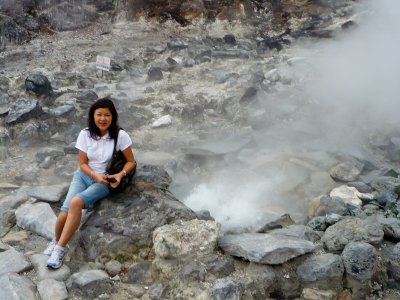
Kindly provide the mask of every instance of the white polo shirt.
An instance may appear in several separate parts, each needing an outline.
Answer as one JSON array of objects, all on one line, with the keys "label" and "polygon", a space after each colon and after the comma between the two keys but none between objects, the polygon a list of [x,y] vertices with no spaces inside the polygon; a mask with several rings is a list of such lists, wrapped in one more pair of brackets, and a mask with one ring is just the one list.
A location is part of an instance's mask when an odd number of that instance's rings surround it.
[{"label": "white polo shirt", "polygon": [[[82,130],[79,134],[75,147],[80,150],[86,153],[88,158],[88,164],[91,169],[96,173],[105,173],[106,167],[112,156],[114,145],[114,140],[110,138],[108,133],[101,137],[100,139],[96,140],[90,137],[90,133],[87,128]],[[132,142],[128,134],[124,130],[120,130],[116,147],[116,150],[124,150],[131,146]]]}]

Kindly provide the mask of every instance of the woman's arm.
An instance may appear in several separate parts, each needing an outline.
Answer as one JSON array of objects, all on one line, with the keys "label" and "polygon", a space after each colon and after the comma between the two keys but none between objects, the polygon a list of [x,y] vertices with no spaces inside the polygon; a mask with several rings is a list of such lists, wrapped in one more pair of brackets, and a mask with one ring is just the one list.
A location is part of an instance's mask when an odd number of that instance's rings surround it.
[{"label": "woman's arm", "polygon": [[129,173],[134,169],[136,165],[136,161],[134,157],[133,152],[131,147],[128,147],[128,148],[122,151],[126,160],[125,166],[121,172],[122,173],[123,173],[125,177],[126,174],[124,173]]},{"label": "woman's arm", "polygon": [[108,184],[108,183],[105,179],[104,174],[99,174],[92,171],[88,164],[88,158],[86,153],[80,150],[79,151],[79,162],[81,171],[82,171],[89,176],[99,183]]},{"label": "woman's arm", "polygon": [[134,158],[133,152],[131,147],[129,147],[122,151],[122,152],[126,160],[126,162],[123,168],[120,173],[106,176],[109,178],[114,178],[118,181],[114,183],[110,183],[111,187],[115,188],[116,187],[118,186],[122,179],[124,177],[134,169],[136,165],[136,161]]}]

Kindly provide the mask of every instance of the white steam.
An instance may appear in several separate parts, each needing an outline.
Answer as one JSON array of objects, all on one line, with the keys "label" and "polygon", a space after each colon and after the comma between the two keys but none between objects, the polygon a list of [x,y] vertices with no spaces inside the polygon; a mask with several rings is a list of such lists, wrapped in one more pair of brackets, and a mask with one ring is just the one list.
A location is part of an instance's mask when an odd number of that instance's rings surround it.
[{"label": "white steam", "polygon": [[400,69],[400,41],[398,37],[400,1],[393,0],[369,1],[367,7],[355,27],[348,31],[343,31],[334,39],[293,46],[290,50],[291,57],[305,57],[304,62],[292,66],[282,65],[279,69],[280,73],[293,79],[294,84],[268,94],[256,109],[268,112],[267,117],[275,121],[266,123],[265,128],[254,134],[257,146],[243,151],[237,156],[239,161],[216,174],[212,174],[194,189],[184,201],[190,207],[195,210],[208,210],[215,219],[223,224],[225,228],[251,225],[264,214],[274,212],[278,213],[289,212],[296,220],[296,213],[306,214],[306,202],[320,193],[326,193],[334,184],[327,171],[335,163],[337,154],[350,155],[368,159],[365,149],[368,135],[378,132],[389,133],[395,131],[400,123],[399,113],[400,109],[400,82],[398,73]]},{"label": "white steam", "polygon": [[[396,111],[399,107],[397,99],[400,91],[400,87],[397,74],[400,66],[398,55],[400,48],[400,41],[396,37],[400,22],[398,15],[400,2],[392,0],[384,1],[371,1],[368,18],[360,23],[359,27],[353,31],[325,44],[320,45],[308,53],[308,60],[315,74],[311,81],[305,88],[314,98],[320,100],[321,108],[319,119],[326,119],[325,124],[329,121],[335,121],[339,128],[355,129],[354,126],[361,128],[371,129],[393,122],[399,124]],[[330,126],[333,130],[337,126]],[[332,116],[338,117],[337,121]]]},{"label": "white steam", "polygon": [[[249,226],[256,225],[257,218],[263,217],[260,209],[262,204],[273,203],[275,199],[272,181],[267,179],[261,180],[259,176],[255,176],[247,172],[236,169],[235,174],[231,174],[232,168],[228,171],[222,171],[214,175],[210,182],[199,184],[187,199],[185,203],[195,211],[207,210],[210,211],[215,220],[223,224],[228,228],[237,228],[244,225]],[[268,210],[267,207],[263,207],[264,212]],[[263,201],[259,200],[263,194]]]}]

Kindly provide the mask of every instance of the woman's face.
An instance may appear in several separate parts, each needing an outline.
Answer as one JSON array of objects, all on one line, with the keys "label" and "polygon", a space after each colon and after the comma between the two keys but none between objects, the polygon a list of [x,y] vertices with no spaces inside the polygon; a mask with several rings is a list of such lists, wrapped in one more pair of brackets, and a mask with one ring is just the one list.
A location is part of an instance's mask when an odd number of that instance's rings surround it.
[{"label": "woman's face", "polygon": [[110,108],[99,108],[94,111],[94,119],[95,125],[99,128],[101,135],[102,135],[106,134],[112,122],[112,115],[110,110],[108,109]]}]

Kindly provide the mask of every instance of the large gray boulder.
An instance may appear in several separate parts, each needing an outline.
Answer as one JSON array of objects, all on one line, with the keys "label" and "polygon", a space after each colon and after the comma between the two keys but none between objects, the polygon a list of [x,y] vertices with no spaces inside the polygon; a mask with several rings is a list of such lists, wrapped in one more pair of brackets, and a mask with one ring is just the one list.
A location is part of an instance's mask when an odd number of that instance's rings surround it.
[{"label": "large gray boulder", "polygon": [[352,290],[354,299],[364,299],[370,288],[369,284],[377,274],[378,270],[377,266],[378,258],[377,252],[373,246],[364,242],[351,242],[343,249],[342,257],[345,268],[346,276],[346,286]]},{"label": "large gray boulder", "polygon": [[165,225],[156,229],[153,233],[153,238],[154,250],[157,256],[168,259],[169,258],[178,258],[186,256],[201,256],[214,252],[216,246],[219,233],[220,225],[213,221],[207,221],[194,219],[189,221],[183,222],[176,224]]},{"label": "large gray boulder", "polygon": [[113,283],[106,272],[102,270],[91,270],[75,273],[67,280],[66,285],[68,289],[73,291],[78,295],[82,295],[89,299],[93,299],[101,294],[106,293],[111,293],[115,291],[115,288]]},{"label": "large gray boulder", "polygon": [[235,281],[240,285],[242,293],[241,296],[242,299],[267,299],[270,294],[276,289],[276,280],[280,280],[279,279],[273,267],[265,265],[257,264],[249,264],[246,268],[244,274],[243,271],[239,271],[243,274],[243,276],[235,276]]},{"label": "large gray boulder", "polygon": [[0,299],[15,300],[22,300],[20,299],[29,300],[38,300],[38,297],[36,297],[36,287],[33,282],[29,279],[25,277],[19,275],[15,273],[8,273],[10,274],[0,275]]},{"label": "large gray boulder", "polygon": [[384,235],[385,239],[393,241],[398,242],[400,241],[400,219],[391,217],[387,218],[381,215],[375,215],[368,218],[369,220],[370,218],[371,222],[375,222],[379,223],[382,227],[384,232]]},{"label": "large gray boulder", "polygon": [[329,253],[323,254],[309,258],[300,265],[297,269],[297,273],[299,277],[306,287],[310,287],[324,289],[328,289],[341,290],[343,287],[343,282],[344,266],[342,260],[340,256]]},{"label": "large gray boulder", "polygon": [[157,228],[172,223],[177,220],[190,220],[196,218],[195,213],[175,198],[166,190],[172,178],[159,166],[143,165],[138,167],[132,183],[124,192],[103,200],[97,205],[86,223],[76,235],[76,242],[71,243],[72,247],[76,249],[76,254],[73,259],[83,258],[93,260],[104,254],[116,258],[129,260],[142,248],[149,250],[153,247],[153,231]]},{"label": "large gray boulder", "polygon": [[322,196],[314,198],[310,201],[309,206],[309,212],[311,216],[324,216],[329,214],[333,214],[343,215],[347,214],[347,208],[345,203],[342,199],[338,197],[332,198],[328,196]]},{"label": "large gray boulder", "polygon": [[40,281],[37,286],[40,296],[42,300],[61,300],[68,299],[68,293],[64,282],[55,280],[56,279],[46,279],[41,281]]},{"label": "large gray boulder", "polygon": [[228,254],[234,256],[241,257],[247,260],[254,262],[273,265],[284,263],[293,258],[312,252],[315,248],[315,246],[312,242],[297,238],[288,236],[256,233],[244,233],[246,234],[228,235],[224,236],[219,239],[219,246]]},{"label": "large gray boulder", "polygon": [[17,225],[27,230],[29,230],[50,240],[54,237],[54,231],[56,219],[57,219],[55,214],[48,203],[41,202],[37,203],[29,203],[22,206],[17,209],[15,213],[17,220]]},{"label": "large gray boulder", "polygon": [[52,92],[52,88],[50,83],[48,79],[45,75],[38,73],[32,73],[34,74],[29,74],[25,81],[25,86],[27,91],[30,91],[34,93],[39,96],[49,96]]},{"label": "large gray boulder", "polygon": [[40,296],[43,300],[61,300],[68,299],[68,292],[64,282],[55,280],[56,279],[47,279],[40,281],[37,286],[38,291]]},{"label": "large gray boulder", "polygon": [[22,253],[17,251],[13,248],[12,248],[8,250],[0,253],[0,276],[6,274],[14,272],[17,273],[27,271],[31,269],[32,269],[32,265],[26,257]]},{"label": "large gray boulder", "polygon": [[337,251],[343,250],[346,245],[351,242],[362,241],[373,244],[379,244],[382,242],[384,235],[381,225],[373,222],[369,222],[358,218],[353,218],[349,217],[341,220],[328,228],[327,229],[321,239],[327,249],[332,252]]},{"label": "large gray boulder", "polygon": [[354,164],[350,162],[343,162],[333,166],[330,170],[330,175],[335,179],[341,181],[347,182],[354,181],[357,179],[361,172],[363,166],[357,166]]},{"label": "large gray boulder", "polygon": [[397,243],[396,245],[389,247],[384,248],[383,256],[386,267],[387,267],[388,275],[392,278],[397,282],[400,282],[400,243]]},{"label": "large gray boulder", "polygon": [[6,118],[5,119],[5,123],[8,125],[14,125],[25,121],[32,118],[38,117],[41,113],[41,108],[38,101],[33,99],[19,99],[13,103],[10,109]]}]

